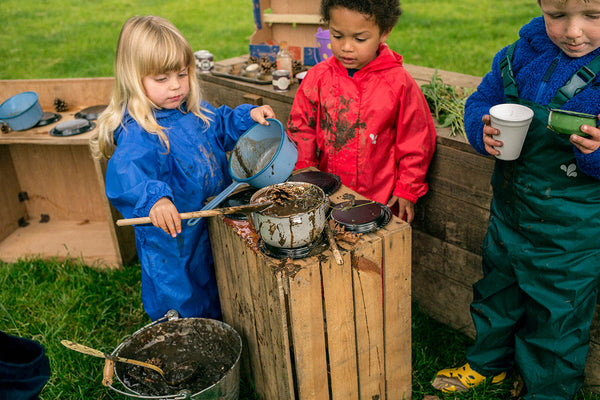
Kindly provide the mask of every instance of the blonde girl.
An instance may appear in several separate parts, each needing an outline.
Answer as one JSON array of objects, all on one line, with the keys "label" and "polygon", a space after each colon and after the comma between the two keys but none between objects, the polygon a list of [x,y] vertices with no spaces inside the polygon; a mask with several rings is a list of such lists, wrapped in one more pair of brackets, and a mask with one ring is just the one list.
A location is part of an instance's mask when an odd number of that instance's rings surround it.
[{"label": "blonde girl", "polygon": [[195,63],[192,48],[177,28],[167,20],[156,16],[135,16],[126,21],[119,37],[114,65],[115,85],[110,103],[99,119],[99,134],[96,146],[98,153],[108,159],[106,177],[106,194],[113,205],[126,218],[149,216],[153,224],[135,226],[136,244],[142,270],[142,298],[145,311],[154,321],[173,308],[184,317],[200,317],[219,318],[220,312],[207,228],[203,220],[192,226],[181,224],[179,213],[201,209],[206,199],[222,191],[231,181],[227,168],[226,151],[232,150],[239,136],[256,122],[264,124],[275,116],[270,106],[255,107],[246,104],[233,109],[226,106],[216,108],[201,99],[199,85],[195,75]]}]

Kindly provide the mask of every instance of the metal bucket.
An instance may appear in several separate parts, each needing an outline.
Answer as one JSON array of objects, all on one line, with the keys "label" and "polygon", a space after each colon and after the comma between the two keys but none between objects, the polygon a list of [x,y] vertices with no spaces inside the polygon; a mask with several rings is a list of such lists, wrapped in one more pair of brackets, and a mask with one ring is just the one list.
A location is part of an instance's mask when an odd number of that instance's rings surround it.
[{"label": "metal bucket", "polygon": [[232,327],[221,321],[201,318],[179,318],[176,311],[171,310],[162,318],[144,327],[133,334],[116,348],[111,355],[149,362],[156,362],[165,369],[192,362],[196,363],[198,371],[190,379],[176,387],[171,386],[154,371],[139,366],[115,362],[114,370],[116,377],[126,391],[120,390],[111,385],[106,385],[118,393],[131,397],[149,399],[238,400],[240,379],[239,362],[242,350],[242,342],[240,336]]}]

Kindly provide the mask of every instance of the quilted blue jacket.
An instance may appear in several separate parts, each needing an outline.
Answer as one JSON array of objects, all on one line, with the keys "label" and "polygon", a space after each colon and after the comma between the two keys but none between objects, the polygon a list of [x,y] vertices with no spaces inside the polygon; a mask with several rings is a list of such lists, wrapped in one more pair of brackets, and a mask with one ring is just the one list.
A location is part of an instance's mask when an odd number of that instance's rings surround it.
[{"label": "quilted blue jacket", "polygon": [[[520,39],[516,47],[512,63],[520,97],[546,106],[558,91],[578,69],[600,54],[600,48],[581,58],[572,58],[563,53],[549,38],[546,33],[543,17],[536,17],[519,31]],[[491,70],[483,79],[476,92],[468,98],[465,108],[465,128],[469,142],[477,152],[486,155],[482,136],[483,130],[482,116],[489,113],[489,109],[494,105],[505,102],[503,84],[499,64],[506,54],[507,46],[497,53],[494,57]],[[600,77],[596,76],[592,83],[566,103],[562,109],[597,115],[600,113]],[[578,166],[587,175],[600,179],[600,149],[586,156],[573,146]],[[548,67],[557,59],[557,66],[549,77],[545,77]]]}]

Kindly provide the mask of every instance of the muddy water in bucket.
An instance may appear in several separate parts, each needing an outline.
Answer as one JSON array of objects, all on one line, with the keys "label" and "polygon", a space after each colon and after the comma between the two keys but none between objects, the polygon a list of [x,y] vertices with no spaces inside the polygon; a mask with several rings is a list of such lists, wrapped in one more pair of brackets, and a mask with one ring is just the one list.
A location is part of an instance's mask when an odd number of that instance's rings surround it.
[{"label": "muddy water in bucket", "polygon": [[154,364],[162,368],[166,375],[170,370],[173,376],[178,376],[183,381],[176,385],[171,385],[157,373],[146,368],[127,364],[115,364],[115,372],[119,380],[129,391],[141,396],[166,396],[175,395],[184,390],[190,392],[192,399],[237,399],[239,388],[239,360],[242,348],[240,336],[228,325],[216,320],[197,318],[181,318],[158,323],[144,328],[136,332],[116,349],[113,355],[136,359]]}]

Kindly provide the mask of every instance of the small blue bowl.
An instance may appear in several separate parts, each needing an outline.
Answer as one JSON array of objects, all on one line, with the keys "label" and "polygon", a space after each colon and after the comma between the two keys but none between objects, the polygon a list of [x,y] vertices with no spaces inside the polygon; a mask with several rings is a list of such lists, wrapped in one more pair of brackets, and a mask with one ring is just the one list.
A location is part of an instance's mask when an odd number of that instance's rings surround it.
[{"label": "small blue bowl", "polygon": [[26,130],[36,125],[41,120],[43,113],[41,106],[39,102],[39,97],[37,93],[29,91],[20,93],[9,98],[0,105],[0,120],[8,124],[9,128],[14,131]]}]

